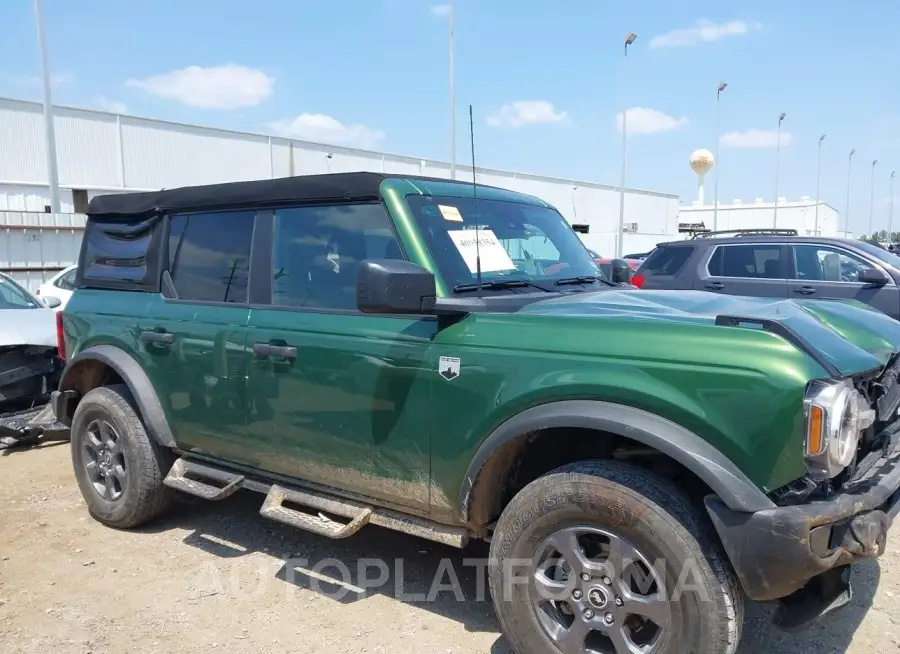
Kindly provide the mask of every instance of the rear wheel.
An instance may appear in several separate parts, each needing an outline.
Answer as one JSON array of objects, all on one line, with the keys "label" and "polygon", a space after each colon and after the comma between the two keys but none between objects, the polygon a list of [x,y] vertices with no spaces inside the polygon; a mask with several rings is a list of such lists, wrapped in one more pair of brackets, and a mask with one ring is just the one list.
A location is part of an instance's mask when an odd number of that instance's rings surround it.
[{"label": "rear wheel", "polygon": [[167,507],[175,492],[161,483],[175,459],[172,452],[156,443],[147,433],[135,408],[128,388],[122,384],[90,390],[80,401],[73,417],[71,428],[71,453],[76,479],[91,515],[105,524],[120,528],[136,527],[156,517]]},{"label": "rear wheel", "polygon": [[492,597],[503,631],[516,652],[523,654],[595,654],[731,654],[736,650],[743,620],[743,594],[707,520],[674,485],[642,469],[617,462],[597,461],[569,465],[532,482],[510,502],[500,519],[492,539],[489,570]]}]

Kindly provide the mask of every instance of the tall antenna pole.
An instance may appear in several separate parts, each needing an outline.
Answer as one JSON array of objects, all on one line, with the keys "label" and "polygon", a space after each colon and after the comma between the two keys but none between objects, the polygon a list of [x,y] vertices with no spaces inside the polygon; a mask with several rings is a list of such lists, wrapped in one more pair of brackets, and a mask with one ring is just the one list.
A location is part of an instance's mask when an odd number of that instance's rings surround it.
[{"label": "tall antenna pole", "polygon": [[779,116],[778,123],[776,154],[775,185],[775,197],[773,215],[773,227],[777,229],[778,200],[779,188],[780,156],[781,130],[782,123],[786,116],[785,112],[781,112]]},{"label": "tall antenna pole", "polygon": [[851,148],[848,159],[848,167],[847,190],[844,232],[845,236],[849,233],[849,223],[850,207],[852,180],[852,160],[856,150]]},{"label": "tall antenna pole", "polygon": [[717,230],[718,192],[721,163],[719,159],[720,131],[720,97],[722,93],[728,85],[726,82],[720,82],[717,88],[716,109],[716,115],[715,119],[716,129],[716,142],[714,160],[716,168],[715,175],[714,199],[713,231]]},{"label": "tall antenna pole", "polygon": [[[622,141],[619,199],[619,209],[616,252],[616,257],[622,257],[624,250],[624,220],[625,198],[626,157],[627,145],[627,102],[623,101],[622,114]],[[635,33],[629,33],[626,37],[624,43],[624,48],[625,62],[623,62],[622,81],[622,96],[624,101],[625,95],[625,83],[627,63],[628,46],[634,43],[637,37]]]},{"label": "tall antenna pole", "polygon": [[873,224],[874,202],[874,190],[875,168],[878,161],[877,159],[872,162],[871,190],[870,191],[870,203],[869,226],[869,235],[871,239],[873,236]]},{"label": "tall antenna pole", "polygon": [[51,81],[49,69],[49,60],[46,43],[42,5],[42,0],[34,0],[34,9],[37,28],[38,43],[41,61],[43,89],[43,113],[45,137],[46,163],[51,203],[51,213],[60,213],[60,199],[55,136],[51,92]]},{"label": "tall antenna pole", "polygon": [[822,134],[819,139],[818,143],[817,164],[816,191],[816,201],[815,220],[814,235],[819,236],[819,215],[820,193],[821,163],[822,143],[826,136],[825,134]]},{"label": "tall antenna pole", "polygon": [[455,0],[450,0],[449,21],[449,59],[450,93],[451,150],[450,173],[451,179],[456,180],[456,117],[455,108],[456,104],[455,91]]}]

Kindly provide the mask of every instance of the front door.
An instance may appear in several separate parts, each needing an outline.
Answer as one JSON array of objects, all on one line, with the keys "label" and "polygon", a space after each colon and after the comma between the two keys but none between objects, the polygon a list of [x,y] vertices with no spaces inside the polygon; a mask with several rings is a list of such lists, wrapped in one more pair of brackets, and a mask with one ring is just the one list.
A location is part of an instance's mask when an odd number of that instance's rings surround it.
[{"label": "front door", "polygon": [[381,203],[277,209],[271,217],[272,248],[269,261],[259,263],[270,269],[270,302],[265,306],[253,305],[247,334],[249,411],[248,434],[266,452],[261,467],[270,472],[339,488],[409,507],[428,508],[430,495],[430,406],[434,374],[425,373],[434,366],[428,355],[438,326],[435,318],[363,315],[356,310],[355,289],[357,263],[365,258],[404,258],[385,210]]},{"label": "front door", "polygon": [[246,327],[249,316],[248,287],[250,254],[255,211],[231,211],[174,216],[170,218],[167,271],[173,282],[175,294],[166,291],[155,297],[141,322],[141,345],[145,368],[169,418],[178,446],[183,450],[252,465],[258,461],[254,452],[246,446],[246,360],[245,347]]},{"label": "front door", "polygon": [[722,244],[715,247],[709,257],[705,266],[701,266],[695,284],[696,289],[731,295],[777,298],[787,298],[787,246],[782,244],[762,242],[756,243]]},{"label": "front door", "polygon": [[828,244],[793,244],[793,273],[789,285],[789,296],[796,298],[824,299],[831,298],[856,300],[870,305],[895,318],[900,318],[900,291],[890,277],[886,285],[865,284],[858,281],[859,271],[876,265],[845,249],[829,245]]}]

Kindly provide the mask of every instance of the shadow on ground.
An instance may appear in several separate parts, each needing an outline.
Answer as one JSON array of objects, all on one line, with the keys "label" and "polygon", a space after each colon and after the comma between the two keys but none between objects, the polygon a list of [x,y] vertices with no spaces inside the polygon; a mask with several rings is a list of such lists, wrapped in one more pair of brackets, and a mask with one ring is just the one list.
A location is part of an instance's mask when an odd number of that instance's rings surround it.
[{"label": "shadow on ground", "polygon": [[[487,587],[486,563],[489,546],[477,541],[462,551],[388,530],[370,526],[347,540],[335,541],[263,519],[258,514],[263,496],[243,491],[220,503],[211,503],[184,496],[163,519],[141,530],[149,534],[176,528],[191,530],[184,543],[226,560],[260,552],[285,561],[275,576],[286,584],[311,590],[332,599],[336,607],[361,601],[377,593],[459,622],[470,632],[499,632]],[[845,653],[874,598],[880,576],[879,563],[870,561],[858,565],[853,574],[854,598],[850,605],[801,633],[785,633],[771,626],[772,606],[750,603],[747,607],[742,643],[737,654],[814,652],[818,654]],[[493,654],[508,654],[512,652],[501,635],[489,650]]]}]

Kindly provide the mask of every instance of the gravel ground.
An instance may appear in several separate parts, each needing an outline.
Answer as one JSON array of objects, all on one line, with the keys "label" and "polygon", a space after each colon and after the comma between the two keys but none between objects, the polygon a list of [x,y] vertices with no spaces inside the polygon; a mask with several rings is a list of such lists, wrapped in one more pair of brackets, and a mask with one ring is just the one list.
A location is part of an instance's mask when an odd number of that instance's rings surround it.
[{"label": "gravel ground", "polygon": [[[484,591],[483,569],[472,562],[486,555],[486,547],[478,542],[462,552],[370,526],[348,540],[336,542],[272,523],[257,516],[262,497],[246,492],[215,504],[184,497],[164,519],[141,531],[123,532],[104,527],[89,518],[71,473],[68,444],[49,444],[34,450],[11,452],[0,458],[0,504],[0,641],[4,652],[207,652],[217,649],[232,652],[364,652],[509,653]],[[900,650],[900,558],[896,544],[890,544],[881,560],[860,565],[854,574],[854,603],[801,635],[786,635],[769,626],[770,607],[749,606],[740,654],[805,654],[894,652]],[[442,593],[431,593],[435,578],[446,585]],[[459,579],[456,593],[450,588],[454,575]],[[385,583],[377,584],[381,573],[389,573]],[[382,571],[374,561],[387,561]]]}]

